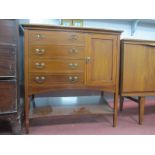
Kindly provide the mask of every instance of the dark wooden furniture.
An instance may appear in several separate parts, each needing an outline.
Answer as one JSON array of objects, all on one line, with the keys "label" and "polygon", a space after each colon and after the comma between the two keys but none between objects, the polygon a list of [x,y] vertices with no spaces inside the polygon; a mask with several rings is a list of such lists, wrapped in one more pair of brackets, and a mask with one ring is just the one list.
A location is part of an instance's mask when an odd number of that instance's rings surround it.
[{"label": "dark wooden furniture", "polygon": [[[35,94],[38,94],[56,90],[69,89],[93,89],[102,91],[106,91],[114,93],[114,110],[110,110],[113,115],[113,125],[116,126],[117,122],[118,89],[119,58],[119,54],[120,36],[121,31],[117,31],[101,29],[86,28],[68,27],[58,26],[36,25],[23,25],[24,29],[25,52],[24,56],[25,76],[25,120],[27,133],[29,130],[29,118],[33,118],[38,116],[29,113],[30,111],[30,97],[34,97]],[[91,105],[85,106],[86,109],[85,114],[89,111],[92,113],[97,113],[101,114],[102,110],[101,111],[102,106],[104,109],[104,104],[97,107]],[[64,115],[71,115],[80,109],[84,107],[78,106],[64,108]],[[63,114],[62,107],[57,107],[51,112],[51,116]],[[107,107],[107,103],[104,99],[103,104],[104,102]]]},{"label": "dark wooden furniture", "polygon": [[21,128],[21,106],[20,101],[19,72],[19,30],[18,21],[16,20],[2,20],[1,18],[0,23],[0,119],[6,120],[10,121],[10,122],[12,126],[12,130],[14,134],[20,134]]},{"label": "dark wooden furniture", "polygon": [[[120,96],[121,94],[120,103],[120,110],[124,109],[123,108],[123,105],[124,97],[126,97],[131,100],[137,102],[139,105],[139,123],[142,124],[144,116],[144,112],[145,96],[148,96],[155,95],[155,41],[141,40],[137,40],[123,39],[125,40],[121,40],[121,62],[120,83]],[[138,98],[132,98],[135,97],[138,96]]]}]

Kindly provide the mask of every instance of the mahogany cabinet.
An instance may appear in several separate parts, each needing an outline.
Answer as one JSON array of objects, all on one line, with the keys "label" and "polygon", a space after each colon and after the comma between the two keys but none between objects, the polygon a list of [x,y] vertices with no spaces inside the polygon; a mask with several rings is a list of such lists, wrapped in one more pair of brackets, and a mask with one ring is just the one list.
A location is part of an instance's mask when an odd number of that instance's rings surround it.
[{"label": "mahogany cabinet", "polygon": [[6,120],[10,121],[10,122],[12,126],[12,130],[14,134],[19,134],[21,130],[21,104],[20,99],[19,74],[19,30],[18,21],[16,20],[7,20],[1,19],[0,22],[0,119]]},{"label": "mahogany cabinet", "polygon": [[[155,41],[142,40],[138,40],[124,39],[125,40],[121,40],[121,62],[120,83],[120,91],[121,99],[120,101],[121,105],[120,107],[122,111],[124,97],[128,97],[127,98],[139,103],[139,122],[141,125],[143,121],[145,98],[145,96],[148,96],[155,95]],[[137,95],[138,99],[132,97],[136,97]]]},{"label": "mahogany cabinet", "polygon": [[[88,28],[68,27],[58,26],[36,25],[23,25],[24,31],[24,43],[25,47],[24,57],[25,99],[25,117],[26,129],[29,133],[29,119],[34,117],[30,113],[30,109],[31,105],[30,98],[34,98],[34,95],[47,92],[56,90],[77,89],[91,89],[102,91],[106,91],[114,93],[114,108],[110,111],[113,115],[113,125],[116,126],[117,122],[118,91],[119,89],[118,85],[119,67],[119,56],[120,52],[119,48],[120,42],[120,37],[121,31],[117,31],[101,29]],[[98,109],[102,112],[103,103]],[[66,115],[72,115],[77,109]],[[53,116],[56,112],[52,111],[50,116]],[[35,105],[34,108],[35,111]]]}]

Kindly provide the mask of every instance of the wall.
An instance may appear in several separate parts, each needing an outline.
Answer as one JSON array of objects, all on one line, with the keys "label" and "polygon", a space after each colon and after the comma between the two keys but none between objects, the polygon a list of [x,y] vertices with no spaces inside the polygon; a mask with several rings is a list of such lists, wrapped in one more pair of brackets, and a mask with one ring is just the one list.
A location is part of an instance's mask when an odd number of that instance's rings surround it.
[{"label": "wall", "polygon": [[[131,28],[132,20],[120,20],[113,19],[115,20],[109,19],[111,20],[105,19],[84,19],[84,23],[83,23],[85,27],[105,28],[110,29],[118,30],[122,30],[124,31],[121,36],[121,38],[127,38],[142,39],[155,40],[155,23],[145,23],[141,22],[139,23],[135,32],[133,36],[131,36]],[[30,23],[45,24],[59,25],[60,24],[60,20],[58,19],[39,19],[41,20],[35,19],[30,19]]]},{"label": "wall", "polygon": [[131,36],[131,30],[132,20],[102,20],[84,20],[84,26],[89,27],[94,27],[103,28],[119,30],[123,30],[124,32],[122,33],[121,38],[129,38],[140,39],[144,39],[155,40],[155,23],[149,24],[140,22],[137,27],[135,32],[133,36]]},{"label": "wall", "polygon": [[60,21],[59,19],[31,19],[28,21],[32,24],[46,24],[59,25]]}]

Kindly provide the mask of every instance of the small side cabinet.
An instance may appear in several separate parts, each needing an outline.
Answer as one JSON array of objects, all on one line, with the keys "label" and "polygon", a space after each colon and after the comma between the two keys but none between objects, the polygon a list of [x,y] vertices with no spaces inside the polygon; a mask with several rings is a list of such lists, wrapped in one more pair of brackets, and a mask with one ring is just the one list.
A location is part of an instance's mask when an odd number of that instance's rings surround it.
[{"label": "small side cabinet", "polygon": [[[144,112],[145,96],[154,96],[155,94],[155,41],[141,40],[131,40],[127,39],[125,40],[121,40],[121,63],[120,84],[120,96],[121,94],[120,103],[120,110],[124,109],[123,108],[123,103],[124,97],[126,97],[131,100],[139,103],[139,123],[142,124],[144,116]],[[134,97],[139,97],[137,98]]]},{"label": "small side cabinet", "polygon": [[19,28],[18,21],[16,20],[2,20],[1,18],[0,23],[0,119],[9,121],[12,127],[13,134],[20,134],[21,130],[21,115],[22,109],[21,100],[20,96],[21,96],[20,86],[19,65],[19,56],[20,58],[19,51]]}]

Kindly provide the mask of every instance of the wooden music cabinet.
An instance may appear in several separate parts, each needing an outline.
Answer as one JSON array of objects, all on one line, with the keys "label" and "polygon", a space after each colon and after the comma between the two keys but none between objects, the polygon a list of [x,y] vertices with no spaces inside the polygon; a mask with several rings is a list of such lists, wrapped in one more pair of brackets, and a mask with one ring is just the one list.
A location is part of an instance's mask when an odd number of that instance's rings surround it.
[{"label": "wooden music cabinet", "polygon": [[[120,96],[121,94],[120,101],[120,109],[122,112],[124,97],[125,97],[129,99],[138,103],[139,105],[139,124],[142,124],[144,116],[144,112],[145,96],[150,96],[155,95],[155,41],[142,40],[138,40],[134,39],[135,40],[127,39],[123,39],[125,40],[121,40],[121,60],[120,81]],[[134,98],[134,96],[138,96],[138,99]]]},{"label": "wooden music cabinet", "polygon": [[[36,25],[23,25],[24,31],[25,52],[24,56],[25,72],[25,115],[26,131],[29,132],[29,121],[30,97],[36,94],[38,94],[56,90],[69,89],[93,89],[102,91],[106,91],[114,93],[114,111],[113,108],[111,112],[113,115],[113,125],[116,126],[117,120],[118,93],[119,89],[118,85],[119,69],[119,56],[120,37],[121,31],[110,30],[89,28],[68,27],[58,26]],[[31,118],[33,117],[31,114]]]},{"label": "wooden music cabinet", "polygon": [[14,134],[20,134],[21,128],[21,119],[22,107],[20,99],[21,95],[20,90],[20,81],[19,68],[20,70],[19,63],[19,56],[20,58],[19,49],[19,25],[17,20],[12,20],[6,19],[8,20],[1,19],[0,22],[0,120],[7,120],[11,123],[12,127],[12,130]]}]

